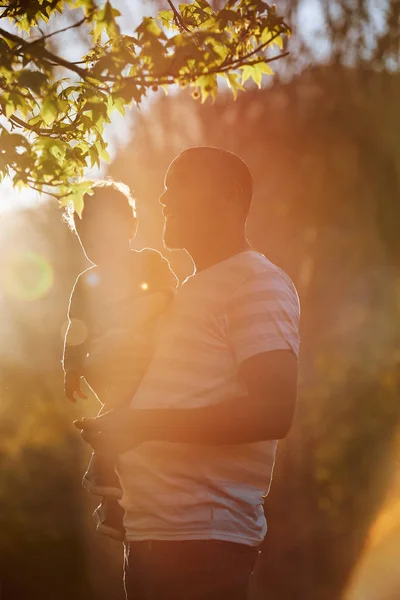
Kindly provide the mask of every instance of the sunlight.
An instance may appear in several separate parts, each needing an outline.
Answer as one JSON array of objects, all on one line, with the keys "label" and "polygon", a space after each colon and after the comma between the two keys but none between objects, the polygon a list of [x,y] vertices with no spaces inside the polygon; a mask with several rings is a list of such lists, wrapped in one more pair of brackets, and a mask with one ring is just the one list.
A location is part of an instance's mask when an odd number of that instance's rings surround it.
[{"label": "sunlight", "polygon": [[14,189],[9,179],[5,178],[0,184],[0,216],[18,209],[21,209],[38,205],[44,202],[44,199],[38,193],[26,188],[19,190]]},{"label": "sunlight", "polygon": [[356,569],[344,600],[379,600],[389,598],[396,598],[400,596],[400,574],[397,567],[400,548],[400,471],[398,467],[400,462],[400,434],[395,443],[393,466],[393,479],[385,502],[371,527],[363,555]]}]

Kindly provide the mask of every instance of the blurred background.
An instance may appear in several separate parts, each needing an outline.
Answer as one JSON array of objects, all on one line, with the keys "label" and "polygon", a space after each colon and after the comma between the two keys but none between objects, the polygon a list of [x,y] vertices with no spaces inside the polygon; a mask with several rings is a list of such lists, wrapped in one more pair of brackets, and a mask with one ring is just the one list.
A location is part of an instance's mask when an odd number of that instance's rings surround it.
[{"label": "blurred background", "polygon": [[[400,0],[289,0],[276,3],[293,28],[289,58],[275,64],[276,76],[265,80],[261,91],[251,86],[235,100],[222,89],[215,104],[195,102],[188,92],[171,89],[168,96],[156,93],[138,110],[114,120],[108,131],[113,160],[107,173],[131,186],[137,199],[140,225],[135,247],[151,246],[161,250],[162,219],[158,201],[166,168],[175,155],[190,145],[215,145],[237,152],[249,165],[255,181],[254,201],[247,229],[253,246],[288,272],[298,289],[302,304],[302,346],[298,411],[291,434],[280,444],[272,490],[266,502],[269,529],[253,583],[250,600],[398,600],[400,596],[400,428],[400,194],[400,77],[399,72]],[[63,398],[61,357],[68,299],[76,276],[86,265],[82,252],[53,202],[12,191],[5,183],[0,188],[0,474],[0,597],[4,600],[110,600],[123,600],[120,544],[96,536],[90,514],[97,505],[81,487],[81,476],[89,454],[71,424],[74,418],[98,412],[94,397],[75,406]],[[145,15],[152,15],[167,2],[113,2],[122,13],[121,24],[127,32]],[[193,270],[190,262],[183,252],[166,253],[181,280]],[[70,46],[82,51],[87,43],[84,32],[73,31]]]}]

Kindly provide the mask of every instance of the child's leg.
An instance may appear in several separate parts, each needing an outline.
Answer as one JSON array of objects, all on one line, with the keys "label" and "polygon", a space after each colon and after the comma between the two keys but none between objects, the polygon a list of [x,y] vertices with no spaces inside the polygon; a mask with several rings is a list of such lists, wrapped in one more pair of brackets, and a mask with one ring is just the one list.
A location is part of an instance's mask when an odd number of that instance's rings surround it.
[{"label": "child's leg", "polygon": [[87,470],[83,479],[83,484],[86,489],[93,494],[103,496],[100,504],[94,513],[93,516],[97,524],[96,528],[98,532],[119,541],[123,541],[125,537],[125,530],[123,524],[123,520],[124,512],[118,502],[122,495],[119,479],[115,471],[113,459],[106,459],[95,453],[93,453]]},{"label": "child's leg", "polygon": [[97,523],[97,532],[119,541],[124,541],[125,537],[125,530],[123,524],[124,510],[119,504],[116,498],[104,497],[100,504],[94,512],[93,516]]},{"label": "child's leg", "polygon": [[97,453],[93,453],[87,469],[83,479],[83,486],[91,493],[95,495],[106,496],[117,498],[122,498],[122,493],[119,479],[115,471],[114,459],[105,458]]},{"label": "child's leg", "polygon": [[[118,541],[123,541],[125,538],[125,530],[123,524],[124,511],[117,501],[122,497],[122,492],[119,480],[115,470],[115,462],[114,458],[107,458],[93,452],[88,468],[83,479],[83,484],[86,489],[93,494],[103,496],[100,504],[93,514],[93,516],[97,524],[96,528],[99,533]],[[107,412],[107,408],[104,404],[98,413],[101,414]]]}]

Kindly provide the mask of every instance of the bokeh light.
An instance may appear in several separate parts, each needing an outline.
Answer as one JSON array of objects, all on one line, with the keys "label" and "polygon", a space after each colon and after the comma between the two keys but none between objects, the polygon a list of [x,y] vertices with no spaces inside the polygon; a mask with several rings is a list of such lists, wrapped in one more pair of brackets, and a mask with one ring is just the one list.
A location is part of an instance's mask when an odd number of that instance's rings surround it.
[{"label": "bokeh light", "polygon": [[53,268],[49,260],[39,254],[32,251],[24,251],[12,255],[2,260],[1,278],[1,287],[3,292],[7,295],[17,300],[32,301],[40,299],[47,295],[53,285],[54,279],[54,275]]},{"label": "bokeh light", "polygon": [[89,286],[94,287],[98,285],[100,281],[100,277],[98,273],[93,271],[89,271],[89,272],[85,274],[85,281]]}]

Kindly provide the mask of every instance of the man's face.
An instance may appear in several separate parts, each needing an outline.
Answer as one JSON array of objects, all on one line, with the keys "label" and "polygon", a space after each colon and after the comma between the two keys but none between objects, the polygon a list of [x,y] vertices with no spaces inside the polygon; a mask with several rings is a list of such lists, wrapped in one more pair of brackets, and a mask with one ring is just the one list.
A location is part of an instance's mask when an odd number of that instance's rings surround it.
[{"label": "man's face", "polygon": [[166,247],[170,249],[190,249],[194,244],[207,243],[207,234],[212,235],[218,226],[216,208],[213,204],[213,192],[203,181],[200,173],[196,173],[194,168],[178,158],[170,166],[165,177],[165,190],[160,199],[165,220],[164,227],[164,242]]}]

